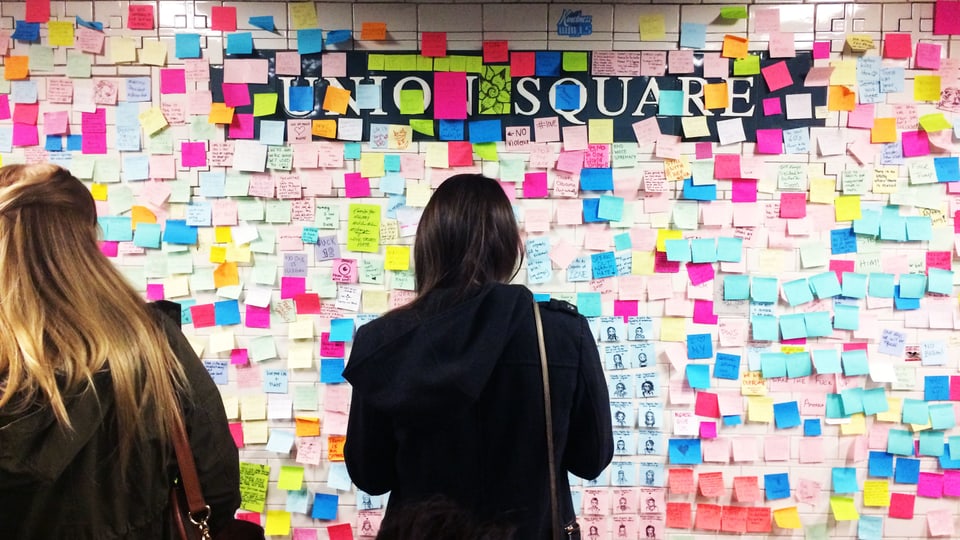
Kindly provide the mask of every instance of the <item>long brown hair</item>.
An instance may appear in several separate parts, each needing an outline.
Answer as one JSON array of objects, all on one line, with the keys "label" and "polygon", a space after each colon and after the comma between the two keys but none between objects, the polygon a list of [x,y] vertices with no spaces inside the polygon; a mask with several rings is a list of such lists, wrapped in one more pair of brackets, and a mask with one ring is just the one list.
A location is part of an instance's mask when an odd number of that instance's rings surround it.
[{"label": "long brown hair", "polygon": [[479,174],[459,174],[446,180],[436,189],[424,210],[418,226],[414,249],[415,281],[419,300],[433,290],[441,288],[453,290],[451,300],[460,300],[487,283],[509,281],[515,274],[522,259],[521,238],[511,204],[503,189],[495,180]]},{"label": "long brown hair", "polygon": [[184,375],[165,336],[141,298],[99,249],[95,204],[88,189],[66,170],[50,164],[13,165],[0,168],[0,410],[15,413],[37,407],[48,407],[61,425],[70,428],[71,421],[65,398],[92,389],[95,373],[108,369],[112,380],[121,464],[124,469],[137,442],[153,437],[165,440],[178,414],[177,387],[182,387]]}]

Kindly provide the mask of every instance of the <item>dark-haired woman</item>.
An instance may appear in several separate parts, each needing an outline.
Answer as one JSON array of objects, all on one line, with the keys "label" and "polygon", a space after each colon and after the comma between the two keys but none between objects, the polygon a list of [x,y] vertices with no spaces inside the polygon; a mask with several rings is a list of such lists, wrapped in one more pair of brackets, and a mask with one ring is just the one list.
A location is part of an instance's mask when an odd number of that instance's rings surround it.
[{"label": "dark-haired woman", "polygon": [[[542,385],[532,295],[524,286],[506,284],[518,271],[523,246],[510,202],[496,181],[479,175],[455,175],[438,187],[422,214],[414,249],[415,274],[418,296],[413,302],[359,328],[344,376],[354,387],[345,451],[347,468],[354,483],[369,494],[391,492],[384,523],[401,508],[440,494],[469,510],[476,519],[513,525],[518,540],[545,539],[551,537],[549,480]],[[585,478],[596,478],[611,461],[613,450],[608,396],[596,345],[586,320],[569,304],[553,301],[541,303],[552,395],[553,429],[561,518],[565,524],[575,518],[566,472]]]}]

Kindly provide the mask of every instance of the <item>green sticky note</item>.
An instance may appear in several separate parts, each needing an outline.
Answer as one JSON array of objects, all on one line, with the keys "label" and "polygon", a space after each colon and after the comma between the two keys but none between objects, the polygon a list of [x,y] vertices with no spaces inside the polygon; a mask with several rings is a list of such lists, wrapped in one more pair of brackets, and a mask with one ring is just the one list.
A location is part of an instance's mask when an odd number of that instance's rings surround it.
[{"label": "green sticky note", "polygon": [[277,353],[275,343],[273,336],[259,336],[248,341],[248,348],[250,359],[256,362],[272,359],[277,357]]},{"label": "green sticky note", "polygon": [[483,70],[483,64],[482,57],[478,56],[466,56],[465,58],[466,62],[465,67],[465,71],[468,73],[481,73]]},{"label": "green sticky note", "polygon": [[734,60],[734,76],[741,76],[756,75],[760,73],[760,60],[759,56],[749,55],[743,58]]},{"label": "green sticky note", "polygon": [[449,71],[456,72],[466,72],[466,57],[461,55],[449,56]]},{"label": "green sticky note", "polygon": [[66,73],[69,78],[90,78],[92,73],[92,56],[80,51],[67,50],[67,64]]},{"label": "green sticky note", "polygon": [[720,12],[720,16],[725,19],[745,19],[748,17],[747,8],[744,6],[730,6],[721,8]]},{"label": "green sticky note", "polygon": [[368,57],[368,70],[373,71],[380,71],[384,70],[385,60],[385,55],[381,54],[369,54]]},{"label": "green sticky note", "polygon": [[266,203],[266,221],[269,223],[274,223],[287,224],[291,222],[292,216],[292,208],[291,201],[286,200],[280,201],[268,200]]},{"label": "green sticky note", "polygon": [[349,208],[347,239],[347,249],[351,251],[376,253],[379,249],[380,220],[381,210],[380,205],[360,204],[351,204]]},{"label": "green sticky note", "polygon": [[415,132],[426,135],[430,136],[434,136],[435,132],[434,127],[434,121],[429,119],[410,119],[410,125]]},{"label": "green sticky note", "polygon": [[31,72],[36,71],[54,71],[54,51],[52,47],[33,44],[30,48],[28,53],[29,59],[29,67]]},{"label": "green sticky note", "polygon": [[278,99],[278,95],[275,93],[259,93],[254,95],[254,105],[253,114],[255,117],[271,115],[275,113]]},{"label": "green sticky note", "polygon": [[402,71],[402,55],[385,55],[384,60],[384,71]]},{"label": "green sticky note", "polygon": [[434,59],[429,57],[425,57],[421,55],[417,55],[417,71],[433,71]]},{"label": "green sticky note", "polygon": [[950,122],[945,117],[943,113],[934,113],[921,116],[919,122],[924,131],[929,132],[933,132],[951,128],[952,126]]},{"label": "green sticky note", "polygon": [[416,71],[418,68],[418,64],[417,55],[401,55],[397,56],[400,71]]},{"label": "green sticky note", "polygon": [[[209,141],[214,139],[217,134],[217,125],[209,123],[209,122],[206,116],[193,116],[191,119],[191,138],[197,140],[205,140]],[[241,194],[245,195],[246,191]]]},{"label": "green sticky note", "polygon": [[404,115],[416,115],[424,113],[424,94],[422,89],[403,89],[400,93],[400,112]]},{"label": "green sticky note", "polygon": [[517,159],[505,159],[500,161],[499,173],[501,181],[518,182],[523,180],[526,166],[525,160]]},{"label": "green sticky note", "polygon": [[433,71],[444,71],[442,72],[450,71],[450,57],[439,57],[434,59],[433,66]]},{"label": "green sticky note", "polygon": [[240,462],[240,482],[241,508],[255,512],[263,512],[264,508],[269,480],[269,476],[270,466],[264,465]]},{"label": "green sticky note", "polygon": [[473,150],[481,159],[489,161],[498,161],[498,157],[497,146],[495,142],[488,143],[473,143]]},{"label": "green sticky note", "polygon": [[563,70],[567,72],[586,72],[588,67],[587,62],[587,52],[576,52],[568,51],[563,53],[562,62]]}]

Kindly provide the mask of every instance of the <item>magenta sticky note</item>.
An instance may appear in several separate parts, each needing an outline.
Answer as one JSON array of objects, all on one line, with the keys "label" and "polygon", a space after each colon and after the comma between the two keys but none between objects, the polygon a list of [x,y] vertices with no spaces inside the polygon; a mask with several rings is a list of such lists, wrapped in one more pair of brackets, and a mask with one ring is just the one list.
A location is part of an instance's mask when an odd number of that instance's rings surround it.
[{"label": "magenta sticky note", "polygon": [[929,472],[920,472],[919,475],[917,493],[919,496],[931,498],[941,498],[943,495],[943,478],[942,474]]},{"label": "magenta sticky note", "polygon": [[249,328],[270,328],[270,307],[260,307],[247,304],[246,307],[246,315],[245,326]]},{"label": "magenta sticky note", "polygon": [[18,123],[14,123],[13,126],[12,145],[17,147],[34,146],[38,145],[39,141],[38,129],[36,125]]},{"label": "magenta sticky note", "polygon": [[815,41],[813,45],[813,59],[826,59],[830,57],[831,45],[829,41]]},{"label": "magenta sticky note", "polygon": [[638,301],[634,300],[614,300],[614,316],[624,317],[624,322],[629,317],[634,317],[638,315]]},{"label": "magenta sticky note", "polygon": [[467,102],[466,88],[467,90],[466,73],[462,72],[435,72],[434,77],[434,119],[445,119],[462,120],[467,118],[466,106]]},{"label": "magenta sticky note", "polygon": [[[231,364],[238,365],[247,365],[249,361],[248,349],[233,349],[230,354]],[[266,311],[269,317],[269,308],[261,308],[260,309]],[[249,308],[246,314],[249,320]],[[247,308],[252,307],[258,307],[247,305]]]},{"label": "magenta sticky note", "polygon": [[85,112],[81,113],[81,132],[85,134],[88,133],[106,133],[106,112],[105,108],[97,108],[93,113]]},{"label": "magenta sticky note", "polygon": [[935,4],[934,13],[934,22],[933,31],[934,35],[953,35],[960,34],[960,4],[955,0],[937,0]]},{"label": "magenta sticky note", "polygon": [[717,154],[714,159],[714,177],[718,179],[731,179],[740,178],[741,172],[740,155],[736,154]]},{"label": "magenta sticky note", "polygon": [[369,179],[362,177],[360,173],[344,173],[345,189],[345,195],[349,198],[356,198],[369,197],[371,193]]},{"label": "magenta sticky note", "polygon": [[160,90],[161,94],[186,94],[185,75],[185,70],[181,68],[168,68],[160,70]]},{"label": "magenta sticky note", "polygon": [[254,118],[252,114],[241,114],[235,113],[234,115],[228,131],[228,137],[232,139],[252,139],[254,136]]},{"label": "magenta sticky note", "polygon": [[0,94],[0,120],[6,120],[11,118],[9,103],[9,94]]},{"label": "magenta sticky note", "polygon": [[181,165],[185,167],[206,167],[207,163],[207,156],[204,142],[181,142]]},{"label": "magenta sticky note", "polygon": [[713,158],[712,143],[708,141],[704,142],[697,142],[695,145],[695,153],[696,159],[700,160],[704,159],[708,159]]},{"label": "magenta sticky note", "polygon": [[525,173],[523,184],[523,194],[524,198],[546,198],[548,195],[547,172],[534,172],[532,173]]},{"label": "magenta sticky note", "polygon": [[921,42],[917,44],[915,56],[915,68],[937,70],[939,70],[941,61],[941,46],[938,44]]},{"label": "magenta sticky note", "polygon": [[782,154],[783,150],[782,141],[782,129],[758,129],[756,132],[757,141],[756,152],[762,154]]},{"label": "magenta sticky note", "polygon": [[250,105],[251,101],[249,89],[247,83],[224,83],[222,86],[224,104],[229,107],[240,107]]},{"label": "magenta sticky note", "polygon": [[781,61],[761,69],[763,76],[770,91],[772,92],[792,85],[793,81],[785,61]]},{"label": "magenta sticky note", "polygon": [[160,283],[155,284],[147,284],[146,295],[148,300],[153,301],[163,300],[165,298],[164,293],[164,286]]},{"label": "magenta sticky note", "polygon": [[291,299],[296,296],[306,292],[306,277],[288,276],[283,276],[281,279],[281,299]]},{"label": "magenta sticky note", "polygon": [[930,147],[927,132],[920,130],[914,131],[906,131],[902,133],[902,149],[904,157],[911,157],[924,156],[930,154]]},{"label": "magenta sticky note", "polygon": [[708,421],[702,421],[700,424],[700,437],[703,439],[713,439],[717,438],[717,426],[716,422]]},{"label": "magenta sticky note", "polygon": [[782,102],[780,97],[770,97],[762,100],[764,114],[765,116],[782,115]]},{"label": "magenta sticky note", "polygon": [[954,470],[945,470],[944,475],[943,493],[947,496],[956,497],[960,496],[960,471]]},{"label": "magenta sticky note", "polygon": [[712,263],[687,263],[686,266],[688,276],[692,285],[698,285],[713,280],[715,276],[715,271]]},{"label": "magenta sticky note", "polygon": [[99,246],[101,251],[106,257],[111,258],[116,258],[118,255],[118,250],[119,242],[113,241],[102,241]]},{"label": "magenta sticky note", "polygon": [[781,193],[780,210],[780,217],[794,219],[806,217],[806,192],[787,192]]},{"label": "magenta sticky note", "polygon": [[714,325],[718,323],[718,316],[714,314],[714,305],[713,301],[703,300],[697,299],[699,300],[695,300],[694,307],[693,322],[699,324],[707,324]]},{"label": "magenta sticky note", "polygon": [[732,183],[732,202],[737,203],[751,203],[757,201],[758,184],[758,180],[752,179],[735,179]]}]

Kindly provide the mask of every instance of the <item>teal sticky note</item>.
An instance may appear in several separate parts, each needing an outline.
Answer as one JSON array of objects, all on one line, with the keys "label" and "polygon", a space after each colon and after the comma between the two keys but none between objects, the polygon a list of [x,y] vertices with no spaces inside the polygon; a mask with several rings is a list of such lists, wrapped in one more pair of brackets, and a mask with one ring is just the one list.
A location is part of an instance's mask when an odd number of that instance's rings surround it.
[{"label": "teal sticky note", "polygon": [[724,262],[740,262],[742,255],[742,246],[743,242],[741,238],[723,237],[719,237],[717,240],[717,260]]},{"label": "teal sticky note", "polygon": [[867,276],[864,274],[852,272],[843,272],[842,277],[842,296],[850,298],[863,298],[866,296],[867,284]]},{"label": "teal sticky note", "polygon": [[782,339],[797,339],[807,337],[807,333],[804,314],[791,314],[781,316],[779,322]]},{"label": "teal sticky note", "polygon": [[812,367],[809,352],[787,353],[785,359],[787,371],[787,376],[790,378],[806,377],[812,374]]},{"label": "teal sticky note", "polygon": [[888,443],[887,452],[893,454],[911,456],[914,454],[914,441],[911,433],[905,430],[895,429],[891,429],[888,433]]},{"label": "teal sticky note", "polygon": [[838,305],[834,305],[834,328],[841,330],[858,330],[860,321],[859,312],[859,306]]},{"label": "teal sticky note", "polygon": [[869,374],[869,368],[866,350],[850,350],[842,352],[841,357],[843,367],[843,371],[846,376],[864,375]]},{"label": "teal sticky note", "polygon": [[813,296],[811,292],[809,283],[807,279],[803,278],[783,283],[784,294],[788,302],[791,306],[795,306],[809,302],[813,300]]},{"label": "teal sticky note", "polygon": [[919,451],[920,455],[934,456],[937,457],[942,456],[944,452],[944,436],[942,431],[921,431],[919,435]]},{"label": "teal sticky note", "polygon": [[624,207],[624,199],[621,197],[606,195],[601,195],[599,200],[598,213],[599,218],[611,221],[619,221],[622,219]]},{"label": "teal sticky note", "polygon": [[717,246],[715,240],[711,238],[703,238],[699,239],[694,239],[690,240],[691,248],[692,263],[710,263],[717,262],[718,254]]},{"label": "teal sticky note", "polygon": [[954,405],[950,403],[944,404],[930,404],[928,408],[933,430],[944,430],[953,428],[956,424],[956,421]]},{"label": "teal sticky note", "polygon": [[331,328],[330,334],[328,339],[332,342],[345,342],[352,341],[354,332],[355,320],[352,318],[345,318],[341,319],[332,319],[330,324]]},{"label": "teal sticky note", "polygon": [[601,303],[601,293],[587,292],[589,293],[577,293],[577,308],[580,313],[586,317],[599,316],[602,314]]},{"label": "teal sticky note", "polygon": [[813,312],[803,314],[807,337],[830,337],[833,333],[833,327],[831,323],[830,313],[825,311]]},{"label": "teal sticky note", "polygon": [[361,143],[352,142],[348,142],[343,144],[344,159],[349,160],[359,160],[362,148]]},{"label": "teal sticky note", "polygon": [[632,249],[632,240],[629,233],[622,233],[614,236],[614,247],[615,251],[624,251]]},{"label": "teal sticky note", "polygon": [[873,516],[861,515],[857,525],[857,540],[881,540],[883,533],[883,518],[880,516]]},{"label": "teal sticky note", "polygon": [[878,236],[880,231],[880,212],[874,210],[862,209],[861,212],[861,219],[853,221],[853,229],[855,234],[869,236]]},{"label": "teal sticky note", "polygon": [[724,277],[723,286],[724,300],[745,300],[749,298],[750,288],[750,277],[747,275],[729,275]]},{"label": "teal sticky note", "polygon": [[679,262],[691,262],[691,253],[689,240],[683,239],[669,239],[664,242],[666,250],[666,256],[668,261]]},{"label": "teal sticky note", "polygon": [[842,406],[844,415],[849,416],[858,413],[864,412],[864,407],[862,398],[863,388],[849,388],[840,392]]},{"label": "teal sticky note", "polygon": [[133,241],[135,246],[145,248],[159,249],[161,246],[161,224],[139,223],[134,233]]},{"label": "teal sticky note", "polygon": [[887,411],[889,407],[884,387],[880,387],[864,390],[862,394],[863,408],[864,414],[871,415]]},{"label": "teal sticky note", "polygon": [[309,54],[322,52],[323,48],[322,29],[301,29],[297,31],[297,49],[300,54]]},{"label": "teal sticky note", "polygon": [[818,374],[832,374],[841,372],[841,366],[840,357],[837,351],[833,349],[826,349],[822,350],[814,350],[812,356]]},{"label": "teal sticky note", "polygon": [[227,54],[251,54],[253,51],[253,44],[252,33],[248,32],[240,32],[238,33],[232,33],[227,35]]},{"label": "teal sticky note", "polygon": [[753,277],[751,280],[751,300],[755,302],[772,303],[776,303],[778,296],[778,283],[777,278],[771,277]]},{"label": "teal sticky note", "polygon": [[950,456],[952,460],[960,460],[960,435],[956,436],[950,436],[948,439],[948,444]]},{"label": "teal sticky note", "polygon": [[894,274],[882,273],[869,273],[868,296],[879,298],[893,298],[894,294]]},{"label": "teal sticky note", "polygon": [[175,37],[175,56],[179,59],[201,58],[200,35],[195,33],[177,33]]},{"label": "teal sticky note", "polygon": [[917,424],[923,425],[929,422],[929,411],[927,401],[905,398],[902,407],[902,423]]},{"label": "teal sticky note", "polygon": [[832,484],[834,493],[846,494],[847,493],[855,493],[859,491],[859,486],[857,481],[856,468],[838,467],[832,468]]},{"label": "teal sticky note", "polygon": [[687,364],[685,371],[687,380],[691,388],[696,389],[706,389],[710,388],[710,380],[709,365],[705,364],[691,364]]},{"label": "teal sticky note", "polygon": [[759,341],[777,341],[779,337],[778,331],[777,318],[772,316],[755,316],[751,318],[752,334],[753,339]]},{"label": "teal sticky note", "polygon": [[940,294],[951,295],[953,291],[953,272],[937,268],[927,268],[928,288],[929,292]]},{"label": "teal sticky note", "polygon": [[782,353],[761,353],[761,367],[762,377],[766,379],[770,378],[787,376],[786,363],[786,355]]},{"label": "teal sticky note", "polygon": [[932,237],[932,219],[928,216],[907,216],[906,221],[907,241],[929,241]]},{"label": "teal sticky note", "polygon": [[810,283],[817,298],[821,299],[834,297],[841,294],[841,286],[836,274],[834,271],[828,271],[810,277]]},{"label": "teal sticky note", "polygon": [[661,116],[683,116],[684,112],[684,96],[682,91],[678,90],[661,90],[658,104],[659,108],[658,113]]},{"label": "teal sticky note", "polygon": [[826,394],[826,408],[825,417],[833,419],[844,418],[842,400],[840,394],[834,394]]},{"label": "teal sticky note", "polygon": [[880,220],[880,237],[883,240],[896,241],[902,242],[907,240],[906,225],[906,219],[899,215],[899,208],[895,206],[887,206],[882,209]]},{"label": "teal sticky note", "polygon": [[899,287],[900,285],[899,293],[902,298],[921,298],[924,296],[926,289],[926,276],[922,274],[902,274],[900,277]]}]

